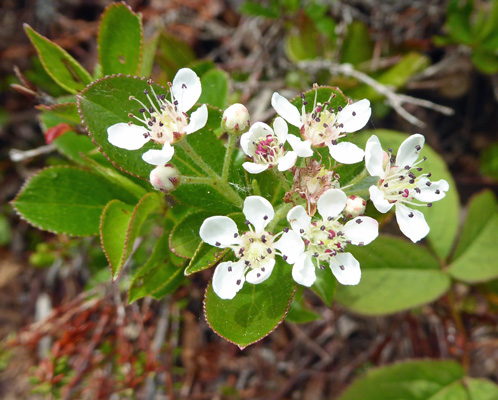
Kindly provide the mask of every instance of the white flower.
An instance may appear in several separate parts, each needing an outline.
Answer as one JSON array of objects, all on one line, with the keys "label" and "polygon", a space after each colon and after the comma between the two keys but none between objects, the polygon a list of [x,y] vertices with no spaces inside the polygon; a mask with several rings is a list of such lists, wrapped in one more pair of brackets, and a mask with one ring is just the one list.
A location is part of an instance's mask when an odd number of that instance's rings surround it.
[{"label": "white flower", "polygon": [[131,112],[129,116],[139,121],[140,125],[129,123],[117,123],[107,128],[108,140],[114,146],[129,150],[137,150],[150,140],[164,146],[161,150],[150,149],[142,155],[143,160],[152,165],[163,165],[170,161],[174,153],[172,144],[182,139],[184,135],[193,133],[205,126],[208,117],[207,106],[203,105],[189,116],[185,113],[191,109],[200,97],[202,89],[200,80],[192,69],[184,68],[178,71],[171,86],[171,102],[164,94],[156,95],[151,80],[148,81],[151,93],[147,89],[143,91],[151,105],[147,106],[137,98],[130,96],[130,100],[136,100],[141,106],[139,110],[143,117],[134,116]]},{"label": "white flower", "polygon": [[413,206],[422,206],[413,200],[430,203],[426,206],[431,206],[433,202],[444,198],[449,186],[445,180],[440,180],[432,183],[428,178],[432,175],[429,173],[416,176],[414,171],[423,171],[419,164],[427,159],[425,158],[417,162],[425,140],[423,135],[415,134],[406,139],[400,146],[396,157],[391,154],[393,150],[389,149],[389,154],[383,151],[378,138],[374,134],[367,142],[365,152],[365,164],[370,175],[380,177],[379,183],[369,188],[370,198],[379,212],[386,213],[395,205],[396,211],[396,219],[401,231],[414,242],[421,240],[429,233],[430,229],[422,212],[409,208],[405,204]]},{"label": "white flower", "polygon": [[224,112],[222,118],[222,122],[221,124],[223,129],[230,134],[235,135],[240,135],[248,131],[250,124],[250,116],[249,112],[245,106],[239,103],[235,103],[227,108]]},{"label": "white flower", "polygon": [[203,241],[211,245],[221,248],[230,247],[238,260],[223,262],[217,266],[213,276],[213,289],[218,296],[223,299],[232,299],[242,287],[245,281],[255,284],[265,281],[271,274],[275,264],[275,255],[280,255],[288,264],[293,264],[305,248],[300,236],[293,232],[284,233],[278,241],[275,240],[282,234],[273,235],[265,230],[266,226],[274,218],[274,211],[272,206],[265,198],[258,196],[250,196],[245,199],[243,210],[249,230],[239,235],[236,224],[231,218],[224,216],[215,216],[207,218],[201,226],[199,234]]},{"label": "white flower", "polygon": [[309,156],[312,152],[308,145],[308,151],[286,151],[284,147],[285,142],[293,135],[288,135],[288,128],[286,123],[282,118],[278,117],[274,120],[273,131],[267,124],[260,122],[255,122],[248,131],[241,136],[241,147],[244,152],[254,160],[254,162],[246,162],[242,165],[249,173],[256,174],[264,171],[276,165],[279,171],[286,171],[295,165],[298,156],[304,157]]},{"label": "white flower", "polygon": [[154,189],[162,191],[168,193],[174,190],[179,185],[180,179],[180,174],[176,167],[170,164],[156,166],[151,172],[150,175],[150,182]]},{"label": "white flower", "polygon": [[328,108],[329,103],[317,104],[317,91],[315,95],[315,99],[312,113],[307,113],[305,107],[307,103],[303,97],[302,113],[284,97],[276,92],[272,96],[271,103],[276,112],[289,123],[300,129],[304,142],[294,136],[290,135],[288,140],[296,151],[301,148],[305,151],[311,146],[318,147],[328,146],[331,157],[342,164],[353,164],[363,160],[364,152],[357,146],[349,142],[338,142],[341,138],[346,137],[348,133],[356,132],[364,127],[367,123],[371,114],[370,102],[366,99],[347,105],[343,108],[339,107],[337,114],[333,108]]},{"label": "white flower", "polygon": [[378,222],[370,217],[357,217],[344,224],[339,221],[342,217],[341,213],[346,205],[347,197],[340,189],[329,189],[318,199],[317,208],[322,219],[313,221],[302,206],[296,206],[289,211],[287,218],[293,230],[301,235],[306,244],[306,250],[294,264],[292,274],[295,281],[304,286],[310,286],[316,281],[316,266],[324,269],[327,262],[336,278],[342,285],[355,285],[359,283],[361,276],[361,272],[359,263],[352,254],[345,252],[345,248],[350,244],[362,246],[371,243],[378,235]]}]

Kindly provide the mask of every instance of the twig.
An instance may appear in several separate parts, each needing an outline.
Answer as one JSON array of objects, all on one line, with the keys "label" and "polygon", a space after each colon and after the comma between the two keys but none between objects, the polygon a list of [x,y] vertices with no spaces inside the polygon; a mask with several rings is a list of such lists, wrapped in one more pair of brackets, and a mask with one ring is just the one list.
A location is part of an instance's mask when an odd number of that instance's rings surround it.
[{"label": "twig", "polygon": [[9,152],[9,157],[13,162],[17,162],[21,161],[54,151],[56,148],[54,144],[49,144],[37,148],[25,151],[20,150],[16,149],[11,149]]},{"label": "twig", "polygon": [[397,93],[391,87],[384,85],[362,72],[355,70],[351,64],[339,64],[324,60],[316,60],[314,61],[303,61],[298,64],[299,68],[313,71],[317,71],[321,69],[328,69],[332,75],[336,75],[341,74],[355,78],[371,87],[379,93],[385,96],[387,101],[399,115],[412,124],[421,128],[425,127],[425,123],[407,111],[403,106],[405,104],[412,104],[427,108],[432,109],[446,115],[454,115],[454,110],[448,107],[437,104],[430,101],[421,99],[406,95]]}]

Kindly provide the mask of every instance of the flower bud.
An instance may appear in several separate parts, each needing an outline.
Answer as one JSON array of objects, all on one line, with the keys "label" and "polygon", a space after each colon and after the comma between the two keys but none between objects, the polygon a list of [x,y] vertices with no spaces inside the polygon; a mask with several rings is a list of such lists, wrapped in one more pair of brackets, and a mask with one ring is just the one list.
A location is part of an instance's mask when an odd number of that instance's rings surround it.
[{"label": "flower bud", "polygon": [[352,195],[348,197],[346,205],[344,209],[344,214],[349,218],[354,218],[356,217],[364,214],[366,206],[366,201],[362,198],[358,196]]},{"label": "flower bud", "polygon": [[150,182],[155,190],[159,190],[168,193],[174,190],[179,185],[180,179],[180,173],[174,165],[170,164],[167,164],[163,166],[158,166],[151,171],[150,176]]},{"label": "flower bud", "polygon": [[239,103],[237,103],[232,105],[225,110],[223,114],[222,121],[222,128],[228,133],[234,135],[240,135],[248,131],[250,124],[250,116],[248,111],[246,107]]}]

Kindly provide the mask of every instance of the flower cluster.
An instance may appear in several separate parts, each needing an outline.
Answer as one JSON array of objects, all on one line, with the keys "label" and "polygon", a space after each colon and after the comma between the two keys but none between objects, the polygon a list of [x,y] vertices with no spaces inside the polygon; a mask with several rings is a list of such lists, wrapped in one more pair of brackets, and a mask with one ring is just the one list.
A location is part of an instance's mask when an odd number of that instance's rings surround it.
[{"label": "flower cluster", "polygon": [[[309,106],[303,94],[301,110],[277,92],[272,95],[271,104],[278,115],[271,126],[263,122],[250,123],[250,116],[245,106],[238,104],[230,106],[223,114],[221,126],[230,137],[229,148],[240,138],[240,147],[247,159],[242,165],[247,173],[256,175],[271,169],[277,178],[285,180],[287,191],[277,204],[277,213],[266,198],[255,195],[246,197],[243,206],[246,229],[241,232],[233,219],[223,215],[209,217],[201,225],[199,235],[204,242],[219,248],[229,248],[234,252],[216,267],[212,282],[214,292],[222,299],[232,299],[245,283],[258,284],[267,280],[275,269],[277,256],[292,266],[292,277],[299,284],[309,287],[316,282],[316,269],[329,267],[338,282],[344,285],[357,285],[361,280],[360,264],[348,250],[352,246],[364,246],[375,240],[379,233],[379,223],[374,219],[364,215],[368,197],[379,212],[386,213],[394,207],[397,222],[402,233],[415,243],[425,237],[430,229],[422,213],[413,207],[428,206],[444,197],[450,186],[443,180],[432,182],[430,173],[422,172],[424,159],[418,160],[424,144],[423,135],[415,134],[403,141],[396,155],[390,148],[386,153],[375,135],[371,136],[364,150],[347,140],[348,135],[365,127],[371,116],[370,102],[366,99],[333,108],[333,93],[327,102],[319,103],[316,85],[314,101]],[[151,173],[150,182],[156,190],[173,191],[180,183],[180,173],[170,162],[174,154],[174,144],[205,126],[208,117],[206,105],[201,105],[194,113],[186,114],[199,99],[202,91],[200,80],[191,69],[180,69],[170,86],[170,97],[156,94],[152,85],[144,93],[150,104],[146,105],[140,100],[130,97],[138,103],[141,116],[128,115],[139,123],[118,123],[108,128],[108,139],[111,144],[127,150],[137,150],[149,141],[163,145],[161,150],[150,149],[141,156],[145,162],[157,166]],[[326,147],[331,158],[341,164],[355,164],[364,160],[366,171],[373,177],[363,182],[374,183],[358,192],[341,186],[340,175],[329,167],[316,150]],[[288,124],[297,128],[300,136],[290,133]],[[292,174],[291,186],[285,172]],[[278,274],[287,273],[279,269]]]}]

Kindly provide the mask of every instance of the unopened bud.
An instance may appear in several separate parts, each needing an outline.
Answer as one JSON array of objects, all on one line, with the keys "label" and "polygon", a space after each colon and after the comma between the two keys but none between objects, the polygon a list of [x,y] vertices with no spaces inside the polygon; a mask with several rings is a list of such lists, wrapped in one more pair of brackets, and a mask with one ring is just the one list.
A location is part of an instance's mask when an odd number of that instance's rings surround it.
[{"label": "unopened bud", "polygon": [[362,198],[358,196],[352,195],[348,198],[344,211],[344,214],[349,218],[353,218],[364,214],[366,206],[366,201]]},{"label": "unopened bud", "polygon": [[237,103],[232,105],[225,110],[223,114],[222,121],[222,126],[223,130],[230,134],[235,135],[240,135],[248,131],[250,124],[250,116],[248,111],[246,107],[239,103]]},{"label": "unopened bud", "polygon": [[167,164],[163,166],[158,166],[151,171],[150,176],[150,182],[155,190],[159,190],[167,193],[173,191],[179,185],[180,177],[180,173],[174,165],[170,164]]}]

